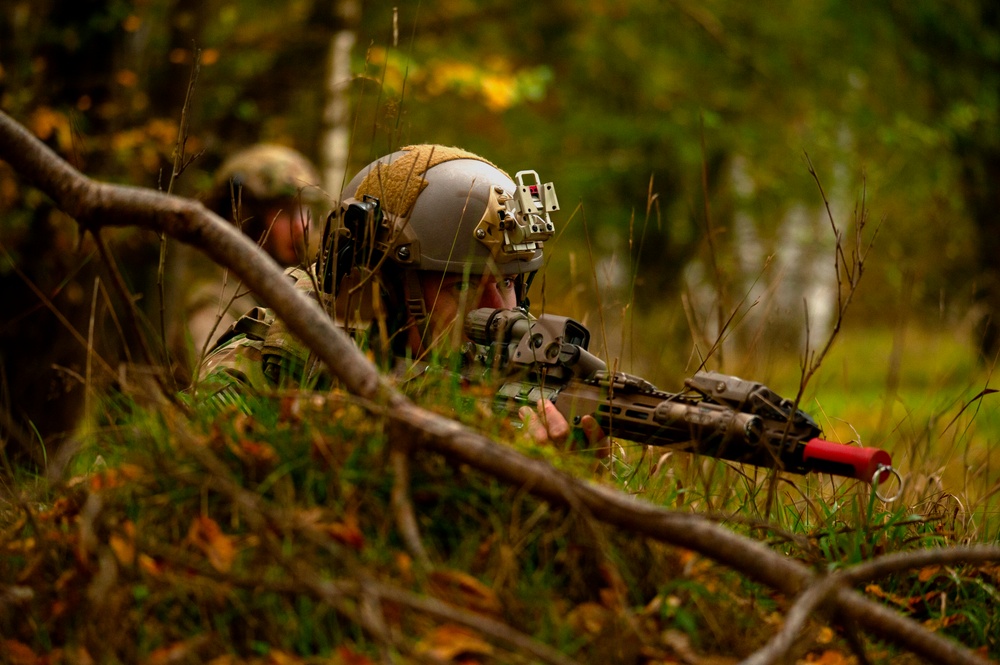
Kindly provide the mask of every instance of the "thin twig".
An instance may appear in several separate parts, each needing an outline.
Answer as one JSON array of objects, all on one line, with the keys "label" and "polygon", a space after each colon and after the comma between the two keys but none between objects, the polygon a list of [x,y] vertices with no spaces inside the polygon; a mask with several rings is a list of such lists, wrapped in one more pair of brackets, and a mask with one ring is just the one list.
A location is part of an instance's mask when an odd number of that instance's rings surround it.
[{"label": "thin twig", "polygon": [[409,465],[408,452],[395,445],[390,452],[390,456],[394,477],[394,481],[391,493],[391,500],[397,528],[404,543],[416,560],[425,570],[429,570],[432,565],[426,550],[423,546],[409,493]]},{"label": "thin twig", "polygon": [[[195,47],[192,67],[182,109],[180,122],[173,152],[173,160],[171,173],[166,192],[172,194],[176,181],[187,167],[197,156],[192,157],[189,161],[185,162],[185,151],[190,129],[190,120],[188,116],[196,82],[200,72],[201,50]],[[166,318],[165,271],[168,234],[161,232],[157,280],[160,303],[160,333],[165,355],[169,355],[169,344],[166,332]]]},{"label": "thin twig", "polygon": [[[878,234],[879,226],[876,227],[867,245],[863,244],[863,233],[869,217],[866,206],[866,186],[862,188],[860,208],[855,214],[854,247],[851,252],[851,262],[847,260],[842,232],[833,216],[830,204],[820,179],[807,153],[805,157],[809,172],[817,185],[835,241],[834,260],[834,271],[837,284],[837,308],[833,326],[824,344],[816,351],[811,351],[811,330],[808,317],[808,308],[804,308],[806,337],[805,347],[800,362],[800,377],[798,389],[793,400],[792,409],[798,410],[808,384],[820,367],[839,335],[849,306],[855,295],[865,268],[865,262]],[[777,492],[776,477],[775,473],[768,484],[768,492],[765,508],[765,519],[769,516]],[[793,420],[789,419],[785,425],[785,430],[778,446],[783,445],[791,430]],[[845,275],[848,281],[845,286],[844,279]]]}]

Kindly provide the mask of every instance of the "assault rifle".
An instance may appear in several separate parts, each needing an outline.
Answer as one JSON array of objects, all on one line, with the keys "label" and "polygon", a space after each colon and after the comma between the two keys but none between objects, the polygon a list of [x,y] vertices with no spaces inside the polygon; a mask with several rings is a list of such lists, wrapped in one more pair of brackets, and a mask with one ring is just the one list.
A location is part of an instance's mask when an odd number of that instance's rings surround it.
[{"label": "assault rifle", "polygon": [[494,409],[515,417],[521,405],[535,407],[540,399],[551,400],[571,425],[578,426],[584,414],[593,416],[606,434],[640,444],[677,447],[703,455],[801,474],[813,472],[849,477],[877,484],[898,473],[892,468],[890,455],[884,450],[854,446],[822,440],[820,428],[810,416],[762,384],[714,372],[700,371],[685,381],[686,390],[681,393],[664,392],[640,377],[608,370],[607,364],[588,351],[590,332],[581,324],[566,317],[544,314],[534,319],[521,309],[482,309],[470,311],[464,324],[475,366],[503,382],[494,399]]}]

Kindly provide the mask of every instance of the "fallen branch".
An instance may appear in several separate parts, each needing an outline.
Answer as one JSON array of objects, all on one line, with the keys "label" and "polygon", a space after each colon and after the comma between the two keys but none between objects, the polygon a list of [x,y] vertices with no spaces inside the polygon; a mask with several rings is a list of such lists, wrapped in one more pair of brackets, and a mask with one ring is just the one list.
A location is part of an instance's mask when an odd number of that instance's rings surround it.
[{"label": "fallen branch", "polygon": [[[459,424],[411,406],[383,414],[399,423],[409,423],[423,447],[439,452],[453,461],[465,463],[508,483],[529,488],[532,494],[562,506],[582,506],[598,520],[659,541],[692,550],[723,564],[789,596],[801,593],[818,578],[806,565],[777,553],[758,542],[738,535],[698,515],[671,511],[656,507],[611,488],[586,482],[563,473],[543,461],[531,459],[469,431]],[[923,628],[918,624],[848,588],[839,588],[831,599],[832,608],[844,618],[855,621],[868,633],[896,643],[933,662],[980,664],[987,662],[971,651]],[[978,555],[993,561],[1000,560],[1000,546],[981,546],[976,548]]]},{"label": "fallen branch", "polygon": [[198,202],[144,188],[95,182],[81,174],[6,114],[0,112],[0,156],[28,183],[50,196],[59,208],[76,220],[85,231],[107,226],[120,227],[133,226],[165,233],[204,252],[217,263],[228,267],[280,317],[294,334],[321,358],[352,393],[379,402],[405,399],[394,391],[348,337],[336,327],[317,302],[311,300],[284,277],[281,268],[249,238]]},{"label": "fallen branch", "polygon": [[[0,112],[0,155],[29,183],[49,195],[61,209],[90,231],[105,226],[136,226],[167,234],[198,248],[239,276],[329,368],[347,389],[368,401],[368,410],[389,419],[392,425],[413,433],[416,445],[469,465],[553,503],[587,510],[596,520],[667,543],[696,551],[790,596],[798,595],[817,579],[807,566],[778,554],[757,541],[742,537],[700,516],[665,510],[601,485],[587,483],[498,444],[449,419],[417,407],[393,388],[341,330],[337,329],[318,303],[296,290],[277,265],[247,237],[196,202],[140,188],[99,183],[80,174],[7,115]],[[835,613],[862,626],[867,632],[893,642],[933,662],[976,664],[985,662],[969,650],[931,632],[853,590],[841,587],[830,597]],[[993,548],[992,558],[1000,560],[1000,548]]]},{"label": "fallen branch", "polygon": [[956,546],[890,554],[832,573],[813,582],[797,599],[787,614],[785,623],[781,630],[765,647],[743,661],[741,665],[762,665],[779,661],[786,656],[803,625],[838,588],[844,589],[894,573],[934,565],[950,565],[991,562],[997,559],[1000,548],[993,546]]}]

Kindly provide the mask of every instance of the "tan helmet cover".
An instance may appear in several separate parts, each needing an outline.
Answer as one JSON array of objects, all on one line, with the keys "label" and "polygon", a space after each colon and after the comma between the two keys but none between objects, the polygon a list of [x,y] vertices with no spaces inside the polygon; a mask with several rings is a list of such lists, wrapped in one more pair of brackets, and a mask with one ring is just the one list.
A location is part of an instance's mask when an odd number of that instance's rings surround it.
[{"label": "tan helmet cover", "polygon": [[506,276],[534,271],[541,267],[543,242],[551,233],[532,234],[524,231],[527,225],[516,223],[511,208],[519,189],[508,174],[478,155],[453,147],[426,144],[409,146],[373,162],[354,177],[344,190],[344,195],[361,201],[366,196],[378,198],[385,220],[383,228],[376,230],[376,248],[390,259],[406,267],[443,272],[481,274],[488,269]]},{"label": "tan helmet cover", "polygon": [[233,192],[242,188],[243,196],[259,201],[268,201],[286,199],[299,199],[308,206],[321,201],[320,177],[316,169],[305,156],[291,148],[276,144],[261,143],[237,152],[224,161],[214,176],[209,205],[228,218]]}]

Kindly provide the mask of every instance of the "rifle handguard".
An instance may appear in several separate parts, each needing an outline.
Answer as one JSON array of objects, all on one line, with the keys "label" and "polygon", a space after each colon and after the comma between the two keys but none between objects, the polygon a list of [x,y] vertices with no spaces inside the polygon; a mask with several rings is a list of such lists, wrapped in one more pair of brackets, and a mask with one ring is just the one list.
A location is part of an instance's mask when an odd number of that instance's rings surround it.
[{"label": "rifle handguard", "polygon": [[891,457],[886,451],[874,448],[859,447],[813,438],[804,445],[803,462],[813,470],[820,473],[829,473],[854,478],[877,485],[890,477]]},{"label": "rifle handguard", "polygon": [[760,441],[764,426],[760,418],[754,415],[740,412],[717,405],[705,403],[694,404],[677,401],[665,400],[656,407],[653,413],[653,421],[667,427],[680,425],[690,428],[692,439],[718,437],[726,440],[737,437],[755,445]]},{"label": "rifle handguard", "polygon": [[587,351],[590,334],[582,324],[566,317],[543,314],[535,320],[527,311],[481,308],[467,314],[464,333],[477,348],[474,358],[486,366],[501,369],[508,378],[496,393],[495,409],[515,416],[521,406],[534,406],[541,399],[551,400],[563,416],[576,427],[584,415],[592,415],[606,433],[645,445],[666,446],[693,444],[687,450],[740,463],[779,468],[792,473],[826,473],[860,480],[876,485],[876,494],[887,502],[895,499],[880,496],[877,486],[896,475],[901,492],[902,480],[886,451],[824,441],[818,424],[792,401],[783,398],[762,384],[715,372],[701,371],[684,382],[691,392],[678,394],[661,391],[643,378],[607,369],[606,363]]}]

